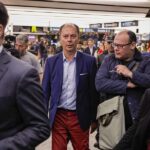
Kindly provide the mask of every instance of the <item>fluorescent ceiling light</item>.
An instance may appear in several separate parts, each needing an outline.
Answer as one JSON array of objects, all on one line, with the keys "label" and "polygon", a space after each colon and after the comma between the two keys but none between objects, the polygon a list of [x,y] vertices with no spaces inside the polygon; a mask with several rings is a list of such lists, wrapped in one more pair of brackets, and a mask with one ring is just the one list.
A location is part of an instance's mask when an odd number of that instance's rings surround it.
[{"label": "fluorescent ceiling light", "polygon": [[[121,2],[128,3],[137,3],[141,2],[142,3],[146,2],[150,2],[150,0],[91,0],[93,1],[89,0],[81,0],[83,1],[78,0],[74,0],[73,2],[80,3],[93,3],[97,4],[104,3],[112,2],[116,2],[123,3]],[[58,1],[65,2],[70,2],[70,0],[60,0]],[[52,1],[56,1],[58,0],[54,0]]]},{"label": "fluorescent ceiling light", "polygon": [[74,16],[79,17],[91,17],[96,19],[98,16],[98,18],[103,16],[104,17],[108,16],[119,17],[119,16],[122,17],[145,17],[146,14],[144,13],[128,13],[114,12],[96,11],[98,12],[90,11],[86,11],[82,10],[78,11],[74,10],[66,10],[54,9],[38,8],[32,8],[32,9],[29,7],[9,7],[8,5],[8,9],[11,14],[23,14],[30,15],[28,14],[34,15],[32,14],[36,15],[57,16],[65,16],[76,17]]},{"label": "fluorescent ceiling light", "polygon": [[146,2],[150,2],[150,0],[105,0],[105,2],[118,2],[122,3],[123,2],[130,3],[134,3],[137,2],[135,3],[139,2],[143,3]]}]

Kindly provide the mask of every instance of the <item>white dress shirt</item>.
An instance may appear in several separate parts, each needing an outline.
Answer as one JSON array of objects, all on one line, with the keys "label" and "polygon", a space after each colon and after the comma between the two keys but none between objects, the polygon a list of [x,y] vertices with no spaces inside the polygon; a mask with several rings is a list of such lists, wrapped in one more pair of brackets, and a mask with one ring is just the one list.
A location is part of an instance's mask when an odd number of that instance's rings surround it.
[{"label": "white dress shirt", "polygon": [[0,54],[2,51],[3,47],[4,46],[0,45]]}]

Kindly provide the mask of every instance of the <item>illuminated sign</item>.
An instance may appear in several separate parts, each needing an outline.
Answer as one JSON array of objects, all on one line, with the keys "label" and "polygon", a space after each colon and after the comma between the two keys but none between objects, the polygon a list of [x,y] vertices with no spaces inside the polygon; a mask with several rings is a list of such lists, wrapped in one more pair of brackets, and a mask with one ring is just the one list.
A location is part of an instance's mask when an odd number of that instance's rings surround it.
[{"label": "illuminated sign", "polygon": [[96,23],[98,24],[91,24],[90,23],[89,28],[99,29],[97,28],[102,28],[102,24],[100,23]]},{"label": "illuminated sign", "polygon": [[136,20],[132,21],[127,21],[121,22],[121,27],[125,27],[134,26],[138,26],[138,21]]},{"label": "illuminated sign", "polygon": [[117,27],[119,27],[119,22],[114,22],[110,23],[104,23],[104,28]]}]

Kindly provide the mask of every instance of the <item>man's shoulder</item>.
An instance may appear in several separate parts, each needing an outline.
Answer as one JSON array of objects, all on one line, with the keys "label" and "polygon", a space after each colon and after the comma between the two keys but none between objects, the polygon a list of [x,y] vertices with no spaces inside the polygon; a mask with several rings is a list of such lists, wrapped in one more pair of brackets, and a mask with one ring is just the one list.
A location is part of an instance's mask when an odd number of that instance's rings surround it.
[{"label": "man's shoulder", "polygon": [[9,68],[14,68],[12,69],[17,71],[15,72],[21,73],[34,69],[33,66],[32,66],[25,62],[12,56],[11,55],[11,60],[9,64]]},{"label": "man's shoulder", "polygon": [[57,59],[62,57],[62,52],[56,54],[55,55],[48,58],[47,59],[48,63],[50,60],[51,62],[57,60]]},{"label": "man's shoulder", "polygon": [[85,59],[91,60],[95,59],[95,57],[90,55],[86,53],[80,52],[78,51],[79,58],[80,56],[84,58],[82,59],[86,58]]},{"label": "man's shoulder", "polygon": [[30,52],[29,51],[25,53],[24,58],[29,58],[35,60],[37,60],[36,56]]}]

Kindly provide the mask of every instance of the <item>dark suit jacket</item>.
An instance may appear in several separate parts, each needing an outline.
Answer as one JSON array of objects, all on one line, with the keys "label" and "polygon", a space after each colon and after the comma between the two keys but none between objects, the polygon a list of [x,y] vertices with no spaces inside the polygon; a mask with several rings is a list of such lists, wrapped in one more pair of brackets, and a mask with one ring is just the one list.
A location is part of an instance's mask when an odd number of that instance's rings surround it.
[{"label": "dark suit jacket", "polygon": [[34,150],[36,145],[43,141],[48,137],[50,133],[49,128],[48,119],[44,103],[43,102],[43,96],[42,89],[39,84],[39,78],[38,74],[36,70],[26,63],[8,54],[3,50],[0,54],[0,150]]},{"label": "dark suit jacket", "polygon": [[[76,63],[76,83],[77,87],[76,110],[80,125],[82,129],[88,129],[91,123],[91,122],[96,120],[97,104],[98,99],[97,94],[95,87],[95,76],[97,68],[96,67],[96,62],[95,58],[89,55],[79,52],[77,52]],[[50,107],[49,111],[50,117],[50,123],[51,127],[52,127],[55,116],[57,110],[57,106],[60,99],[61,91],[62,93],[63,73],[63,57],[62,53],[60,53],[56,55],[47,59],[43,80],[42,86],[44,91],[47,108],[48,108],[49,101],[50,99]]]},{"label": "dark suit jacket", "polygon": [[93,47],[93,51],[91,55],[90,48],[88,46],[84,51],[84,53],[90,54],[90,55],[94,56],[94,54],[97,49],[96,47]]}]

